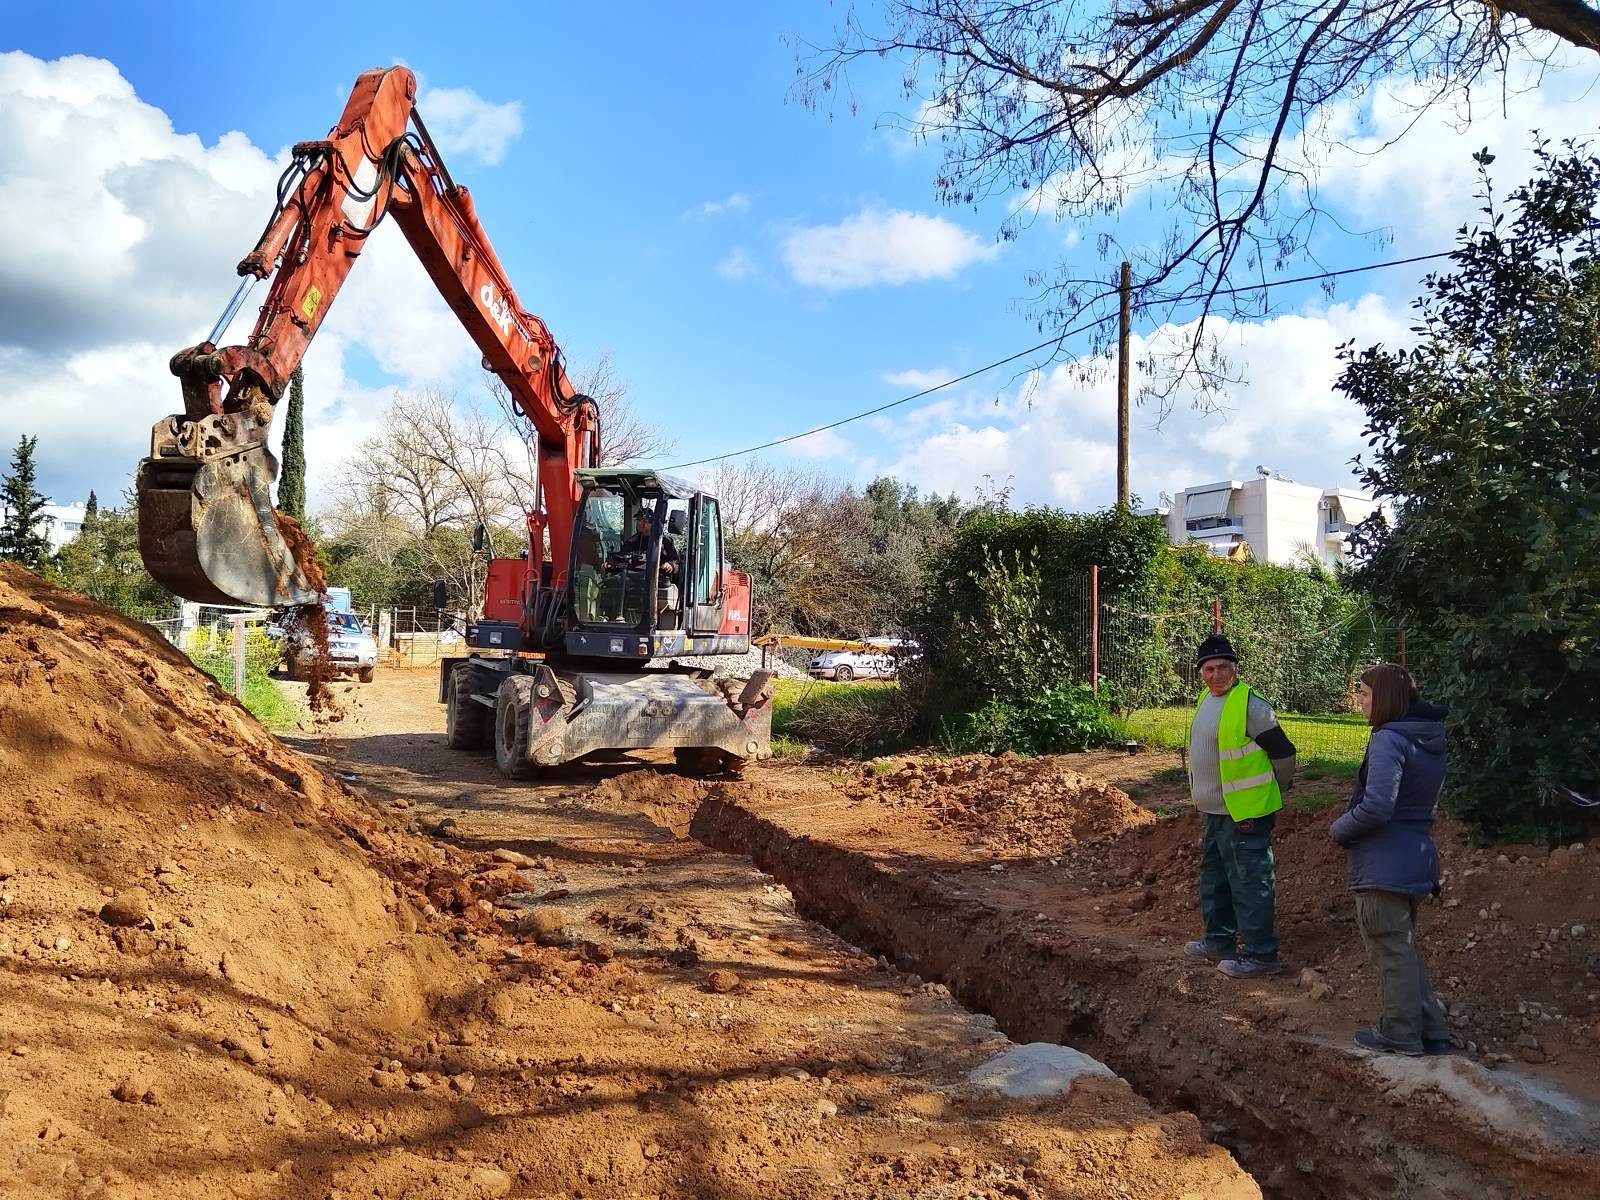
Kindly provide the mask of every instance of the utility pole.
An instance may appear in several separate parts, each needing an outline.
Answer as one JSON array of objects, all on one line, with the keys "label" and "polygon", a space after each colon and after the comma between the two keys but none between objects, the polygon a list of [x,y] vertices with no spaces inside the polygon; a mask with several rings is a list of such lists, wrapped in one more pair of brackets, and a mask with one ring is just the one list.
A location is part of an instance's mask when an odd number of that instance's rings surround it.
[{"label": "utility pole", "polygon": [[1118,397],[1117,438],[1117,505],[1126,510],[1130,503],[1129,478],[1129,435],[1131,312],[1131,265],[1125,260],[1121,265],[1119,288],[1120,308],[1117,393]]}]

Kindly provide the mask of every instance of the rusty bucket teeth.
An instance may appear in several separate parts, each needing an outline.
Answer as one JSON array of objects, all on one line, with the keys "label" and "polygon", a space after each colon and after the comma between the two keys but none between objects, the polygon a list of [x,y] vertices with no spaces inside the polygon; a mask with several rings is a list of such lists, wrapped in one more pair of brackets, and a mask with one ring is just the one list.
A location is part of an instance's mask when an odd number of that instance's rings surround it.
[{"label": "rusty bucket teeth", "polygon": [[147,568],[156,580],[180,597],[208,604],[272,607],[317,603],[320,590],[320,572],[310,555],[310,546],[296,523],[275,513],[270,497],[275,465],[262,447],[233,456],[218,458],[153,457],[141,461],[137,477],[140,551]]}]

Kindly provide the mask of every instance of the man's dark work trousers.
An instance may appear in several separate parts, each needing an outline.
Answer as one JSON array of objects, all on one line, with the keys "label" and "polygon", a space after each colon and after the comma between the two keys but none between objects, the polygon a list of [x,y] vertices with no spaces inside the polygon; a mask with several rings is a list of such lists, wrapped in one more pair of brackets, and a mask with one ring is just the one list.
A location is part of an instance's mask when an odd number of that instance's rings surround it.
[{"label": "man's dark work trousers", "polygon": [[1206,942],[1217,950],[1232,952],[1236,947],[1243,957],[1271,962],[1277,959],[1278,948],[1274,921],[1275,899],[1275,867],[1270,841],[1276,813],[1236,823],[1230,816],[1206,813],[1204,819],[1203,846],[1199,873],[1201,910]]},{"label": "man's dark work trousers", "polygon": [[1355,892],[1357,922],[1377,977],[1381,1015],[1376,1029],[1384,1039],[1408,1050],[1421,1050],[1425,1044],[1448,1043],[1450,1036],[1442,1008],[1433,991],[1415,940],[1416,915],[1422,897],[1376,890]]}]

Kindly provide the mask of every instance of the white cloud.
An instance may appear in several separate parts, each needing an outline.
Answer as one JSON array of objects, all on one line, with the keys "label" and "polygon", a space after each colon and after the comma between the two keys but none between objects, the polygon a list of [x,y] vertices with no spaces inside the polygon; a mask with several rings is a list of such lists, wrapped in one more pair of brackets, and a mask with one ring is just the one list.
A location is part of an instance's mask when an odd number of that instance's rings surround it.
[{"label": "white cloud", "polygon": [[521,101],[513,101],[497,104],[487,101],[471,88],[440,88],[424,87],[418,93],[417,108],[448,164],[454,156],[469,158],[486,165],[494,165],[500,162],[511,142],[521,135],[523,128]]},{"label": "white cloud", "polygon": [[716,271],[724,279],[737,282],[752,277],[758,268],[749,253],[742,247],[733,247],[716,265]]},{"label": "white cloud", "polygon": [[794,279],[802,285],[838,290],[882,284],[897,285],[929,279],[953,277],[970,264],[996,257],[1001,247],[985,243],[978,236],[940,217],[897,210],[866,209],[837,224],[803,228],[790,233],[785,241],[783,255]]},{"label": "white cloud", "polygon": [[1562,45],[1554,48],[1551,67],[1535,87],[1527,66],[1515,71],[1504,99],[1493,86],[1483,89],[1487,96],[1469,105],[1436,105],[1419,118],[1418,112],[1431,93],[1428,82],[1391,81],[1364,96],[1325,107],[1318,123],[1297,146],[1300,159],[1322,163],[1318,202],[1388,231],[1406,246],[1429,242],[1448,249],[1458,226],[1481,219],[1474,151],[1487,147],[1497,156],[1490,172],[1500,196],[1529,179],[1535,170],[1532,130],[1552,140],[1593,136],[1596,82],[1593,53]]},{"label": "white cloud", "polygon": [[953,378],[954,373],[943,367],[929,369],[908,369],[882,375],[884,382],[894,387],[901,388],[911,392],[925,390],[940,386]]},{"label": "white cloud", "polygon": [[785,452],[800,458],[830,461],[847,472],[857,459],[859,452],[853,444],[834,430],[822,430],[786,444],[783,448]]},{"label": "white cloud", "polygon": [[[1363,412],[1331,388],[1339,370],[1335,349],[1343,340],[1394,345],[1407,341],[1408,313],[1371,295],[1352,303],[1253,323],[1215,324],[1229,358],[1248,375],[1246,381],[1231,391],[1225,412],[1202,416],[1184,395],[1158,429],[1152,411],[1135,409],[1130,437],[1131,489],[1147,501],[1194,483],[1247,476],[1262,462],[1295,479],[1324,486],[1354,486],[1349,460],[1362,449]],[[1070,363],[1035,374],[995,405],[978,395],[943,399],[877,427],[889,445],[878,470],[925,489],[969,497],[988,486],[1013,485],[1015,502],[1082,508],[1103,507],[1115,498],[1114,376],[1086,377]],[[1150,347],[1150,339],[1135,338],[1135,361]],[[1181,337],[1183,329],[1164,329],[1157,338]]]},{"label": "white cloud", "polygon": [[747,193],[735,192],[720,200],[706,201],[684,213],[685,218],[708,218],[746,212],[750,207],[751,199]]},{"label": "white cloud", "polygon": [[[108,504],[129,484],[154,422],[181,407],[179,386],[166,367],[172,353],[203,338],[236,285],[235,264],[249,249],[272,208],[274,185],[283,165],[235,131],[206,146],[196,135],[177,132],[165,113],[141,100],[112,63],[76,56],[47,62],[16,52],[0,54],[0,204],[8,214],[0,233],[0,453],[22,434],[38,435],[42,490],[60,499],[81,499],[92,487]],[[394,387],[369,388],[353,380],[349,363],[364,355],[413,388],[469,372],[478,355],[391,222],[373,235],[306,358],[311,502],[316,507],[329,468],[371,430]],[[242,342],[267,291],[263,282],[234,321],[228,341]]]}]

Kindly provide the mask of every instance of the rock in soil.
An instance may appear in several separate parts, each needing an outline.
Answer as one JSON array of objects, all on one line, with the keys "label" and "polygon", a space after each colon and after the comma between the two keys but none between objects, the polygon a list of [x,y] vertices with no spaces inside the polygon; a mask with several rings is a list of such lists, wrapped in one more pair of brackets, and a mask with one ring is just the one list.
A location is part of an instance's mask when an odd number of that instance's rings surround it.
[{"label": "rock in soil", "polygon": [[739,988],[741,984],[739,976],[729,969],[716,969],[709,973],[706,980],[706,985],[709,990],[718,993],[729,993]]},{"label": "rock in soil", "polygon": [[101,907],[99,915],[107,924],[120,927],[138,927],[149,921],[149,896],[143,887],[136,887],[119,893]]}]

